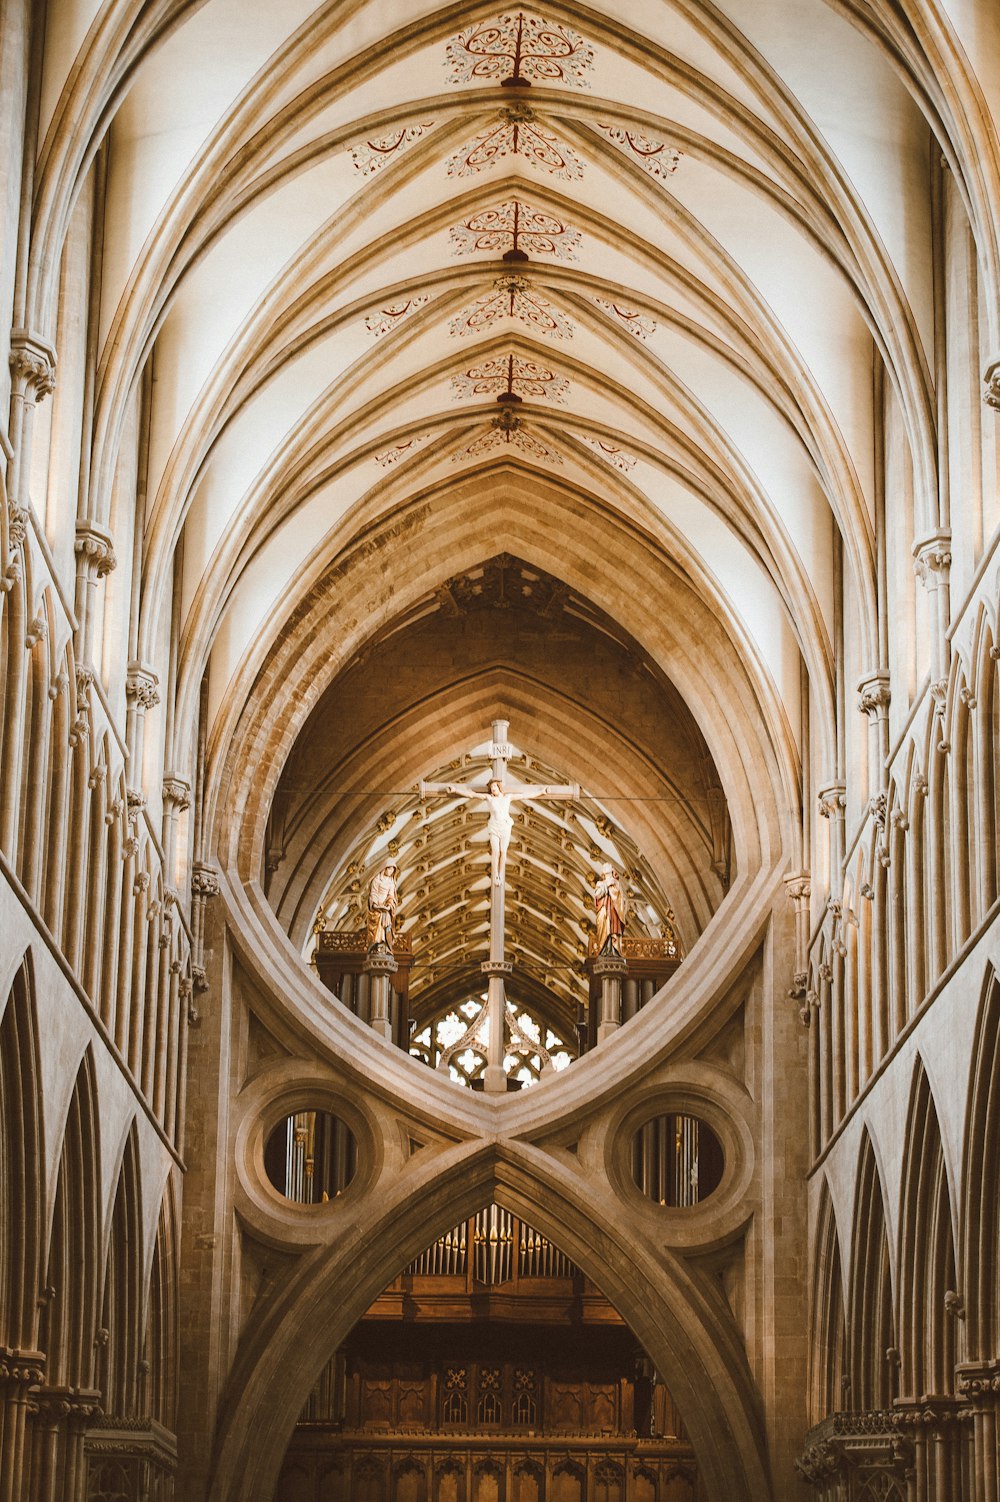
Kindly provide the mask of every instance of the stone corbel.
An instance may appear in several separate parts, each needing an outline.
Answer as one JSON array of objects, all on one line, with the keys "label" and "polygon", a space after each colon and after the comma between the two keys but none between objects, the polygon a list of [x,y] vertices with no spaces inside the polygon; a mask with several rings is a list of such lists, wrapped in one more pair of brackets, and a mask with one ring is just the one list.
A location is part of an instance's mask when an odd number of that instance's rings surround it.
[{"label": "stone corbel", "polygon": [[14,329],[11,334],[9,364],[12,377],[12,394],[33,406],[37,404],[54,391],[56,382],[56,353],[54,347],[47,341],[25,329]]},{"label": "stone corbel", "polygon": [[985,404],[1000,413],[1000,358],[991,362],[986,368],[984,375],[984,388],[983,397]]},{"label": "stone corbel", "polygon": [[842,819],[846,808],[846,785],[842,782],[836,782],[820,789],[817,794],[820,816],[829,820]]},{"label": "stone corbel", "polygon": [[158,676],[153,670],[137,662],[129,663],[126,679],[126,698],[130,706],[143,713],[159,704],[160,700]]},{"label": "stone corbel", "polygon": [[858,709],[872,720],[877,722],[886,720],[891,699],[891,694],[888,673],[882,669],[863,677],[858,681],[857,689],[859,696]]},{"label": "stone corbel", "polygon": [[192,897],[206,899],[217,896],[220,891],[220,886],[218,873],[215,868],[203,862],[197,861],[193,865],[191,881]]},{"label": "stone corbel", "polygon": [[180,813],[190,808],[191,804],[191,788],[189,783],[184,779],[169,773],[164,778],[162,786],[162,796],[165,807],[169,806],[175,813]]},{"label": "stone corbel", "polygon": [[947,529],[943,529],[913,544],[914,572],[928,590],[947,581],[952,561],[951,542],[951,533]]},{"label": "stone corbel", "polygon": [[87,519],[77,521],[74,549],[78,562],[78,573],[87,578],[103,579],[118,565],[110,533],[94,521]]}]

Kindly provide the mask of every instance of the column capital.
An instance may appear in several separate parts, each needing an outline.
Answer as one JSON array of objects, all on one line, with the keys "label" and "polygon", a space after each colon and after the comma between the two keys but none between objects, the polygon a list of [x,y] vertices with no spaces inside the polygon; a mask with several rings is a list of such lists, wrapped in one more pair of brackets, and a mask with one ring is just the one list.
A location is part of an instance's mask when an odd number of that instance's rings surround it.
[{"label": "column capital", "polygon": [[164,804],[170,806],[175,812],[181,812],[189,808],[191,804],[191,787],[188,781],[174,774],[169,773],[164,776],[162,787],[162,796]]},{"label": "column capital", "polygon": [[858,707],[859,711],[868,715],[871,720],[886,720],[891,698],[890,683],[888,671],[880,669],[863,676],[858,682],[857,689],[859,696]]},{"label": "column capital", "polygon": [[984,388],[983,397],[985,404],[1000,413],[1000,357],[988,363],[984,372]]},{"label": "column capital", "polygon": [[158,676],[149,666],[133,661],[128,667],[126,679],[126,698],[129,703],[144,711],[157,705],[160,701]]},{"label": "column capital", "polygon": [[197,860],[193,865],[191,880],[192,895],[195,897],[210,898],[218,895],[220,891],[219,873],[211,865]]},{"label": "column capital", "polygon": [[950,529],[941,529],[925,538],[914,542],[912,551],[914,558],[914,572],[926,587],[933,588],[939,583],[946,581],[952,561]]},{"label": "column capital", "polygon": [[106,577],[118,565],[110,532],[95,522],[88,519],[80,519],[76,524],[74,550],[79,562],[81,572],[93,572],[98,579]]},{"label": "column capital", "polygon": [[55,387],[56,352],[53,346],[40,336],[25,329],[15,329],[11,332],[9,363],[13,379],[14,394],[26,398],[34,404],[51,394]]},{"label": "column capital", "polygon": [[826,819],[843,818],[846,807],[846,784],[840,780],[829,784],[819,789],[817,793],[820,815]]},{"label": "column capital", "polygon": [[788,898],[794,903],[808,903],[811,897],[811,878],[808,872],[791,873],[783,879]]}]

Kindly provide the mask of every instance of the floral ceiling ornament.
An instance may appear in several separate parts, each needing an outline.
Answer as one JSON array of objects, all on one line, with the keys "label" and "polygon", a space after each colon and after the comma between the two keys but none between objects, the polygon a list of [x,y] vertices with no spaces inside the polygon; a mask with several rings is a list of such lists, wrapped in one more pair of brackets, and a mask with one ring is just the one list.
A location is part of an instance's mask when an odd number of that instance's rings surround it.
[{"label": "floral ceiling ornament", "polygon": [[584,434],[578,434],[580,438],[591,447],[608,463],[624,473],[631,471],[637,463],[636,457],[617,446],[606,441]]},{"label": "floral ceiling ornament", "polygon": [[520,13],[502,14],[492,21],[461,33],[447,44],[447,58],[452,70],[448,81],[455,84],[477,81],[501,84],[506,87],[530,87],[533,81],[541,84],[564,83],[578,87],[588,87],[590,82],[584,76],[592,67],[594,55],[592,47],[570,28]]},{"label": "floral ceiling ornament", "polygon": [[654,320],[637,310],[600,297],[595,297],[594,301],[597,305],[613,315],[632,335],[644,340],[655,332],[657,326]]},{"label": "floral ceiling ornament", "polygon": [[478,363],[465,372],[452,378],[452,384],[457,396],[495,396],[498,402],[510,404],[520,403],[526,397],[542,397],[561,402],[569,392],[569,382],[541,364],[522,356],[512,353],[506,356],[498,356]]},{"label": "floral ceiling ornament", "polygon": [[393,446],[374,455],[375,462],[384,468],[389,468],[405,457],[409,457],[424,443],[433,435],[424,432],[400,444]]},{"label": "floral ceiling ornament", "polygon": [[506,407],[492,419],[488,429],[475,438],[472,443],[453,457],[453,462],[458,462],[467,457],[476,457],[485,453],[508,446],[515,447],[529,456],[556,464],[562,464],[562,457],[527,430],[521,417]]},{"label": "floral ceiling ornament", "polygon": [[482,251],[502,255],[503,259],[512,262],[524,262],[533,254],[549,254],[559,259],[576,260],[575,252],[581,241],[580,232],[565,224],[553,215],[515,198],[477,212],[449,233],[458,255]]},{"label": "floral ceiling ornament", "polygon": [[363,177],[368,177],[380,170],[399,152],[432,128],[435,121],[414,124],[386,134],[367,139],[351,147],[351,156],[355,167]]},{"label": "floral ceiling ornament", "polygon": [[533,289],[525,277],[508,274],[495,279],[493,291],[477,299],[471,306],[464,309],[449,325],[450,334],[461,336],[481,332],[508,318],[518,320],[536,332],[559,338],[572,338],[574,329],[570,320],[544,297]]},{"label": "floral ceiling ornament", "polygon": [[529,164],[562,179],[578,179],[583,177],[583,164],[569,146],[562,142],[550,128],[539,123],[534,111],[526,104],[518,103],[501,110],[498,122],[459,149],[445,164],[448,177],[469,176],[510,155],[519,156]]},{"label": "floral ceiling ornament", "polygon": [[374,309],[365,316],[364,322],[368,331],[378,337],[397,326],[407,314],[428,303],[430,299],[425,295],[420,295],[402,302],[390,304]]},{"label": "floral ceiling ornament", "polygon": [[659,179],[664,180],[675,172],[682,154],[679,150],[662,142],[654,140],[637,131],[630,130],[624,127],[601,124],[597,127],[627,155],[638,162],[646,171]]}]

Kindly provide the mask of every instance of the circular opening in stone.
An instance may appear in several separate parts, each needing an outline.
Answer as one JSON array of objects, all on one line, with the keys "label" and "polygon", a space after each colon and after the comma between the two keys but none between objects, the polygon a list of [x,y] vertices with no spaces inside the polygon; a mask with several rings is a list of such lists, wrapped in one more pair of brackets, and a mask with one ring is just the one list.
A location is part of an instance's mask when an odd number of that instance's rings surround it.
[{"label": "circular opening in stone", "polygon": [[264,1156],[265,1170],[272,1185],[282,1196],[293,1203],[311,1205],[324,1203],[337,1197],[353,1180],[357,1167],[357,1145],[353,1134],[343,1121],[328,1111],[305,1110],[286,1117],[272,1130],[266,1142]]},{"label": "circular opening in stone", "polygon": [[718,1188],[724,1169],[724,1155],[718,1137],[704,1121],[690,1115],[672,1113],[657,1116],[647,1121],[635,1134],[632,1145],[632,1174],[637,1187],[653,1202],[668,1208],[690,1208],[702,1202]]}]

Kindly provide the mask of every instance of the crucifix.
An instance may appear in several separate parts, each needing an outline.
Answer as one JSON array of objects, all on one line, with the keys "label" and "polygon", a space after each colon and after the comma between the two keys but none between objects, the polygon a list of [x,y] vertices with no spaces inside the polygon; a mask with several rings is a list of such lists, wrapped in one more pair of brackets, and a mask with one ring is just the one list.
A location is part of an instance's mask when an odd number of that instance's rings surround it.
[{"label": "crucifix", "polygon": [[[503,1063],[506,1051],[505,1033],[512,1020],[507,1017],[505,978],[511,974],[514,965],[505,958],[505,882],[506,860],[513,824],[510,808],[514,798],[580,798],[579,785],[509,785],[506,780],[507,764],[513,753],[507,738],[509,721],[496,719],[492,725],[490,780],[484,790],[467,784],[419,782],[420,798],[442,794],[482,800],[488,804],[488,831],[490,847],[490,932],[489,957],[481,967],[489,979],[485,1012],[488,1022],[487,1064],[483,1076],[485,1090],[490,1093],[505,1093],[507,1084]],[[469,1029],[448,1054],[463,1046],[473,1029]],[[482,1013],[475,1020],[474,1029],[478,1032],[483,1020]],[[534,1044],[532,1051],[545,1056],[545,1049]],[[448,1062],[443,1054],[441,1064]]]}]

